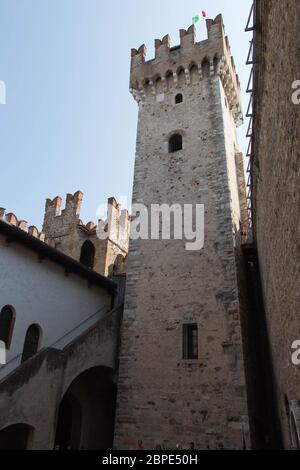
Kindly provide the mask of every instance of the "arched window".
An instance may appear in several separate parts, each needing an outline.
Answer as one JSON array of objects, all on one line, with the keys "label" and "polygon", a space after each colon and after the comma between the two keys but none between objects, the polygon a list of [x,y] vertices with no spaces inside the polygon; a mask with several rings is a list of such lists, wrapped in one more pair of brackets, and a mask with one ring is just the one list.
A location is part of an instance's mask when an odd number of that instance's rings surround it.
[{"label": "arched window", "polygon": [[173,153],[182,150],[183,146],[183,142],[182,135],[178,134],[175,134],[171,136],[169,140],[169,153]]},{"label": "arched window", "polygon": [[199,79],[199,73],[198,68],[194,63],[190,68],[190,79],[192,84],[197,83],[198,83]]},{"label": "arched window", "polygon": [[219,66],[219,60],[218,55],[215,55],[214,60],[214,70],[215,74],[217,74]]},{"label": "arched window", "polygon": [[93,269],[94,265],[95,252],[95,248],[93,244],[90,240],[86,240],[82,246],[81,251],[80,262],[86,266],[91,269]]},{"label": "arched window", "polygon": [[186,78],[185,71],[183,67],[180,67],[177,72],[178,84],[180,86],[184,86],[186,83]]},{"label": "arched window", "polygon": [[210,63],[208,59],[206,58],[205,58],[202,63],[202,72],[203,78],[209,77],[210,75]]},{"label": "arched window", "polygon": [[121,254],[119,254],[116,258],[113,267],[113,273],[117,274],[120,273],[125,270],[126,266],[126,258]]},{"label": "arched window", "polygon": [[21,363],[22,363],[34,356],[38,351],[40,343],[41,333],[41,328],[36,324],[32,324],[28,329],[26,333],[23,350],[21,361]]},{"label": "arched window", "polygon": [[150,91],[150,83],[149,79],[146,79],[143,83],[144,90],[146,95],[148,95]]},{"label": "arched window", "polygon": [[13,330],[15,319],[15,313],[11,306],[4,306],[1,311],[0,316],[0,341],[4,342],[6,346],[6,349],[9,349],[11,342]]},{"label": "arched window", "polygon": [[162,94],[164,90],[163,89],[163,83],[161,77],[158,77],[155,82],[155,87],[157,95],[158,94]]},{"label": "arched window", "polygon": [[176,95],[175,100],[175,104],[179,104],[183,102],[183,95],[180,93]]},{"label": "arched window", "polygon": [[172,73],[172,71],[168,71],[166,74],[166,81],[168,90],[169,90],[173,87],[174,83],[173,71]]}]

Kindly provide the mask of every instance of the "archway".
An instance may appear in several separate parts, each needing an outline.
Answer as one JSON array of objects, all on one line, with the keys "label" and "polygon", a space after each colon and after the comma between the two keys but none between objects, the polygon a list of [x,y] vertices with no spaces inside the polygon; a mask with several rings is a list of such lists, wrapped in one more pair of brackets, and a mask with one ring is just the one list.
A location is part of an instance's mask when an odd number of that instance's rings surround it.
[{"label": "archway", "polygon": [[86,240],[83,244],[81,249],[80,262],[90,269],[93,269],[94,265],[95,253],[95,247],[91,241],[90,240]]},{"label": "archway", "polygon": [[121,254],[118,254],[116,258],[114,263],[112,267],[112,274],[118,274],[122,273],[126,271],[126,257]]},{"label": "archway", "polygon": [[28,425],[19,423],[21,424],[17,424],[11,425],[5,428],[0,431],[0,450],[27,450],[34,431],[34,428]]},{"label": "archway", "polygon": [[60,405],[58,415],[55,442],[55,448],[61,450],[69,449],[76,450],[82,449],[89,450],[106,450],[112,447],[113,441],[115,409],[116,395],[116,387],[113,379],[115,374],[111,369],[104,367],[96,367],[88,370],[79,375],[71,384],[64,396]]},{"label": "archway", "polygon": [[205,58],[202,63],[202,72],[203,78],[209,77],[210,75],[210,60],[209,62],[208,58]]},{"label": "archway", "polygon": [[57,427],[55,441],[55,449],[64,450],[79,449],[80,445],[81,421],[81,409],[79,401],[71,393],[67,393],[64,397],[60,405],[58,415]]}]

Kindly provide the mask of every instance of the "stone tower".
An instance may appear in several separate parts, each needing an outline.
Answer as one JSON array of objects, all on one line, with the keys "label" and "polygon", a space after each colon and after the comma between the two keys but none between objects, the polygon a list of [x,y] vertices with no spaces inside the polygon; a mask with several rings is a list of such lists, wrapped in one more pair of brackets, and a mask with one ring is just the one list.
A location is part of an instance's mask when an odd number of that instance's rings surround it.
[{"label": "stone tower", "polygon": [[81,262],[104,276],[109,276],[120,273],[125,271],[128,248],[129,228],[130,224],[129,215],[127,210],[122,210],[114,197],[108,199],[107,206],[107,225],[105,230],[107,233],[107,239],[99,239],[97,232],[97,225],[92,222],[84,224],[80,218],[80,211],[83,198],[83,193],[78,191],[73,195],[67,193],[65,206],[62,210],[62,199],[58,197],[46,200],[43,228],[42,232],[46,242],[50,245],[69,256]]},{"label": "stone tower", "polygon": [[222,447],[232,449],[242,449],[245,444],[250,448],[249,418],[242,337],[242,323],[243,309],[239,291],[238,257],[242,228],[247,219],[242,156],[238,149],[235,128],[242,123],[240,88],[221,14],[214,20],[207,20],[208,39],[195,44],[195,27],[180,31],[180,46],[170,47],[170,36],[155,41],[155,59],[145,61],[146,49],[144,45],[132,52],[130,87],[139,107],[133,203],[143,203],[148,209],[153,204],[205,204],[205,247],[198,251],[186,251],[184,240],[130,240],[125,305],[120,360],[120,370],[115,431],[115,449],[137,448],[137,440],[142,439],[146,449],[154,449],[158,443],[173,450],[178,442],[185,448],[192,442],[201,449]]}]

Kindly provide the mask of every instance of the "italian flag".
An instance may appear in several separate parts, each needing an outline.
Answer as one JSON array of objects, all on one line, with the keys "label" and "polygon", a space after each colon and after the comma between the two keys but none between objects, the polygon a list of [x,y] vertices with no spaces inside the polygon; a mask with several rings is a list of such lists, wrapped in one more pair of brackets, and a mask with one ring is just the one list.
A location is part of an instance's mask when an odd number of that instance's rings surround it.
[{"label": "italian flag", "polygon": [[202,13],[197,15],[194,17],[193,18],[193,23],[195,24],[199,22],[201,18],[202,16],[202,18],[206,18],[207,15],[205,10],[202,10]]}]

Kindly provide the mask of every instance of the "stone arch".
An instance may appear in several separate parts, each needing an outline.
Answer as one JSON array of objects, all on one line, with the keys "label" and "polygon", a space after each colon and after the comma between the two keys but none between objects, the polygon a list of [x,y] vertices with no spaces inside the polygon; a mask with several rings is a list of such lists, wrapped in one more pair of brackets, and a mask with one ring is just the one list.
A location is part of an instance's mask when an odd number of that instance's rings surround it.
[{"label": "stone arch", "polygon": [[210,61],[208,57],[205,57],[203,60],[201,65],[202,73],[203,78],[206,78],[210,76]]},{"label": "stone arch", "polygon": [[90,450],[106,450],[112,447],[113,442],[116,396],[116,387],[114,379],[114,371],[108,367],[100,366],[96,366],[84,371],[75,378],[70,384],[61,401],[57,416],[55,444],[55,449]]},{"label": "stone arch", "polygon": [[176,135],[180,135],[182,138],[182,150],[184,150],[186,142],[185,143],[186,135],[186,134],[184,130],[182,129],[174,129],[174,130],[170,132],[165,136],[163,146],[165,153],[171,153],[169,152],[170,148],[169,147],[171,138]]},{"label": "stone arch", "polygon": [[183,137],[181,133],[175,132],[170,137],[168,143],[168,149],[169,153],[174,153],[183,149]]},{"label": "stone arch", "polygon": [[80,448],[80,443],[82,420],[82,411],[79,400],[71,393],[67,393],[63,398],[59,406],[54,447],[55,450],[76,450]]},{"label": "stone arch", "polygon": [[126,256],[119,254],[116,258],[113,265],[113,273],[116,274],[120,273],[125,271],[126,260]]},{"label": "stone arch", "polygon": [[178,93],[177,95],[176,93],[175,100],[175,104],[178,104],[183,103],[183,95],[182,93]]},{"label": "stone arch", "polygon": [[150,81],[147,77],[143,82],[142,84],[144,89],[144,91],[147,96],[149,95],[151,91]]},{"label": "stone arch", "polygon": [[195,63],[191,63],[189,67],[190,79],[192,84],[198,83],[199,79],[199,71],[198,67]]},{"label": "stone arch", "polygon": [[213,61],[214,69],[214,73],[217,74],[218,74],[218,73],[220,58],[218,54],[215,54]]},{"label": "stone arch", "polygon": [[27,424],[21,423],[16,423],[5,427],[0,430],[0,450],[29,450],[33,437],[34,431],[35,431],[33,427]]},{"label": "stone arch", "polygon": [[186,79],[184,67],[182,67],[182,66],[178,68],[177,71],[178,86],[184,86],[186,83]]},{"label": "stone arch", "polygon": [[95,260],[95,247],[93,243],[89,240],[86,240],[83,244],[81,248],[80,261],[83,264],[87,267],[91,269],[93,269]]},{"label": "stone arch", "polygon": [[166,83],[168,91],[169,90],[173,88],[174,86],[174,79],[173,72],[170,70],[168,70],[165,75]]},{"label": "stone arch", "polygon": [[163,82],[161,77],[159,75],[157,78],[156,76],[155,82],[155,86],[156,94],[162,94],[164,91],[163,86]]},{"label": "stone arch", "polygon": [[7,350],[11,349],[10,348],[13,332],[16,317],[16,313],[14,308],[10,305],[6,305],[1,309],[0,316],[0,341],[4,342]]}]

